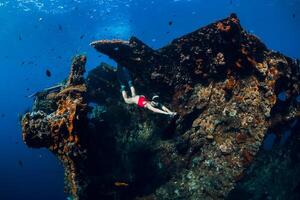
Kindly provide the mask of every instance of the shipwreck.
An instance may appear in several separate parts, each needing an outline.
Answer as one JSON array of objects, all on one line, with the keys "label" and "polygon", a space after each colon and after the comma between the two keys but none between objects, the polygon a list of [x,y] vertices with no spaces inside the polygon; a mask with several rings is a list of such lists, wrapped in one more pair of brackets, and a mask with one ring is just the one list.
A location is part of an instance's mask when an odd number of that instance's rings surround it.
[{"label": "shipwreck", "polygon": [[[89,72],[87,78],[84,77],[86,58],[83,54],[73,58],[69,77],[58,90],[44,91],[36,94],[32,111],[24,115],[22,121],[23,140],[30,148],[48,148],[62,163],[65,169],[65,191],[75,200],[114,199],[125,200],[129,199],[144,200],[184,199],[188,200],[201,199],[255,199],[277,198],[282,199],[299,199],[300,177],[300,142],[299,137],[300,95],[300,74],[299,61],[288,57],[269,49],[256,37],[243,29],[238,18],[234,13],[227,18],[216,22],[174,40],[169,44],[159,49],[152,49],[136,37],[132,37],[129,41],[115,40],[101,40],[92,42],[91,46],[101,53],[107,55],[130,71],[138,93],[148,96],[159,95],[164,103],[179,114],[173,118],[152,113],[137,107],[126,105],[121,96],[115,69],[104,63]],[[285,148],[276,148],[267,154],[262,148],[265,136],[272,133],[280,140],[287,129],[291,136]],[[267,186],[271,184],[283,185],[287,190],[275,191]],[[280,181],[284,175],[276,172],[285,172],[285,178],[290,181]],[[283,92],[286,98],[282,100],[277,97]]]}]

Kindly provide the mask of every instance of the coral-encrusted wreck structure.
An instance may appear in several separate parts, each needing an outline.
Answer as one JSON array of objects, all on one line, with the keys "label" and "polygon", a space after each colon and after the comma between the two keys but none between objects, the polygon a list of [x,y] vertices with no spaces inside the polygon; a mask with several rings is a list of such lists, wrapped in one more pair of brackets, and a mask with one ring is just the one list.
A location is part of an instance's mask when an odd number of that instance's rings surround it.
[{"label": "coral-encrusted wreck structure", "polygon": [[[61,161],[65,167],[66,189],[74,196],[78,197],[78,199],[84,199],[85,195],[84,190],[87,185],[88,181],[86,178],[87,141],[88,136],[85,132],[87,125],[87,104],[85,99],[86,87],[83,76],[85,70],[86,56],[76,56],[73,61],[69,78],[65,86],[61,88],[61,90],[55,93],[51,93],[47,94],[47,92],[37,94],[37,99],[44,106],[36,106],[33,112],[25,114],[22,120],[23,138],[24,141],[28,146],[36,148],[45,147],[55,154]],[[52,102],[57,103],[51,107]]]},{"label": "coral-encrusted wreck structure", "polygon": [[[268,170],[267,166],[272,166],[272,159],[262,152],[261,147],[266,134],[273,133],[280,139],[285,130],[289,130],[292,138],[299,138],[294,132],[299,128],[300,104],[299,62],[269,49],[256,37],[243,30],[236,15],[233,14],[229,17],[172,41],[169,45],[157,50],[152,49],[133,36],[130,41],[112,40],[101,40],[90,43],[96,50],[107,55],[130,71],[138,93],[148,96],[159,95],[164,103],[179,114],[174,118],[155,114],[133,106],[126,105],[121,98],[115,69],[103,63],[90,72],[85,81],[83,77],[85,56],[78,56],[74,58],[69,78],[59,91],[48,91],[37,94],[33,111],[24,115],[22,122],[24,142],[29,146],[36,148],[45,147],[57,155],[64,165],[65,169],[66,191],[75,199],[189,199],[234,199],[238,195],[250,199],[291,197],[291,191],[296,191],[300,186],[299,180],[293,178],[288,185],[291,189],[279,194],[269,191],[270,178],[262,181],[248,174],[259,174]],[[291,151],[276,151],[272,155],[284,154],[289,161],[293,157],[293,167],[300,167],[299,143],[293,141]],[[254,196],[253,186],[257,181],[261,187]],[[277,99],[280,93],[285,93],[285,100]],[[300,198],[300,193],[293,193],[293,198]],[[299,175],[299,169],[293,172]],[[270,160],[267,164],[263,160]]]}]

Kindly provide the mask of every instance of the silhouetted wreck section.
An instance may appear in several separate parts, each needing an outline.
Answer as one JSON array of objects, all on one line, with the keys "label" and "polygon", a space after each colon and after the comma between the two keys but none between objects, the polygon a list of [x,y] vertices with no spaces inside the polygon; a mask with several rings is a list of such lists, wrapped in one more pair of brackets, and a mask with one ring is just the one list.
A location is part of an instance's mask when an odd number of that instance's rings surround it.
[{"label": "silhouetted wreck section", "polygon": [[[168,45],[160,49],[154,50],[135,37],[128,41],[116,40],[101,40],[90,43],[96,50],[107,55],[132,73],[137,92],[148,96],[159,94],[166,105],[179,114],[176,118],[171,119],[124,103],[119,92],[119,85],[116,75],[116,69],[104,63],[89,72],[85,85],[83,77],[84,68],[80,68],[86,60],[81,56],[75,58],[69,80],[60,91],[39,96],[34,111],[25,115],[22,122],[24,141],[31,147],[47,147],[61,159],[65,167],[68,190],[74,199],[186,199],[225,199],[239,181],[243,180],[244,175],[254,159],[256,166],[263,165],[262,159],[265,155],[261,151],[261,145],[266,134],[272,132],[280,139],[283,131],[288,129],[292,135],[296,131],[300,113],[300,75],[298,62],[279,53],[270,50],[256,37],[243,30],[236,15],[231,16],[174,40]],[[279,100],[278,95],[283,92],[286,96],[286,100]],[[300,146],[299,142],[293,142],[293,150]],[[276,198],[276,193],[268,193],[270,198]],[[296,160],[294,164],[300,167],[300,161]],[[281,195],[283,199],[288,196],[288,192]],[[297,188],[296,179],[291,186]],[[231,198],[238,193],[232,193]],[[300,194],[294,194],[296,199]]]},{"label": "silhouetted wreck section", "polygon": [[88,95],[90,100],[93,100],[98,103],[105,104],[116,103],[116,101],[121,101],[121,97],[119,93],[116,91],[118,91],[119,83],[117,79],[116,67],[111,66],[105,63],[101,63],[101,64],[90,71],[86,81],[89,88],[88,89]]}]

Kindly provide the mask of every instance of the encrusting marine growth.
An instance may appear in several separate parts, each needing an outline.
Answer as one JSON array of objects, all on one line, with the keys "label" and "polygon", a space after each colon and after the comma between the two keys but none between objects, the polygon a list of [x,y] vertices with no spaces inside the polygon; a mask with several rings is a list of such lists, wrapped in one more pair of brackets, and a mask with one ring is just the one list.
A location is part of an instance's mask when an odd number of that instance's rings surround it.
[{"label": "encrusting marine growth", "polygon": [[88,180],[84,180],[85,174],[85,164],[87,157],[86,146],[87,136],[84,131],[87,126],[87,121],[86,117],[87,113],[87,104],[84,95],[86,92],[86,87],[83,75],[85,70],[86,56],[78,56],[73,59],[71,71],[67,84],[58,92],[49,94],[44,99],[56,102],[56,109],[50,110],[41,110],[37,108],[33,112],[25,114],[22,120],[23,140],[30,147],[46,147],[58,157],[65,167],[66,188],[69,193],[80,200],[85,194],[81,191],[87,186]]},{"label": "encrusting marine growth", "polygon": [[[101,40],[90,43],[96,50],[107,55],[131,72],[138,91],[149,96],[158,94],[166,105],[179,114],[174,118],[158,115],[124,104],[119,91],[115,69],[104,63],[90,71],[85,80],[83,76],[86,56],[76,56],[73,61],[69,78],[60,91],[38,94],[32,112],[24,115],[22,122],[24,142],[30,147],[38,148],[46,147],[61,160],[65,168],[66,189],[73,199],[192,199],[225,199],[243,178],[247,170],[255,160],[266,134],[272,132],[281,137],[283,128],[288,128],[294,133],[299,125],[290,125],[298,122],[300,113],[299,86],[299,62],[269,49],[256,37],[243,30],[236,15],[232,13],[230,17],[216,22],[172,41],[169,45],[157,50],[152,49],[133,36],[130,41],[114,40]],[[279,101],[277,97],[284,90],[287,96],[287,101]],[[299,159],[296,164],[300,166]]]}]

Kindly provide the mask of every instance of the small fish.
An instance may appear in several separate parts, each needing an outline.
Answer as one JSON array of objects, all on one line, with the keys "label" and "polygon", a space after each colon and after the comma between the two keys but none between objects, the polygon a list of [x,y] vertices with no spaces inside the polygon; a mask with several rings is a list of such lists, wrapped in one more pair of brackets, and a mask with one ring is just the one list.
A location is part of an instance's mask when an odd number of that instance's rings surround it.
[{"label": "small fish", "polygon": [[84,34],[80,36],[80,39],[83,39],[85,35]]},{"label": "small fish", "polygon": [[169,24],[170,27],[173,23],[172,21],[169,21],[168,25]]},{"label": "small fish", "polygon": [[59,24],[58,27],[59,31],[63,31],[62,25]]},{"label": "small fish", "polygon": [[25,63],[25,61],[23,61],[22,60],[21,65],[24,65]]},{"label": "small fish", "polygon": [[20,159],[18,162],[18,163],[20,167],[23,167],[23,163]]},{"label": "small fish", "polygon": [[294,12],[292,15],[293,20],[294,19],[295,19],[296,16]]},{"label": "small fish", "polygon": [[62,59],[62,56],[59,56],[56,58],[61,59]]},{"label": "small fish", "polygon": [[22,39],[21,35],[20,34],[18,38],[20,42]]},{"label": "small fish", "polygon": [[46,75],[47,77],[51,77],[51,71],[47,69],[46,71]]},{"label": "small fish", "polygon": [[130,185],[128,183],[122,182],[116,182],[113,184],[117,187],[127,187]]}]

